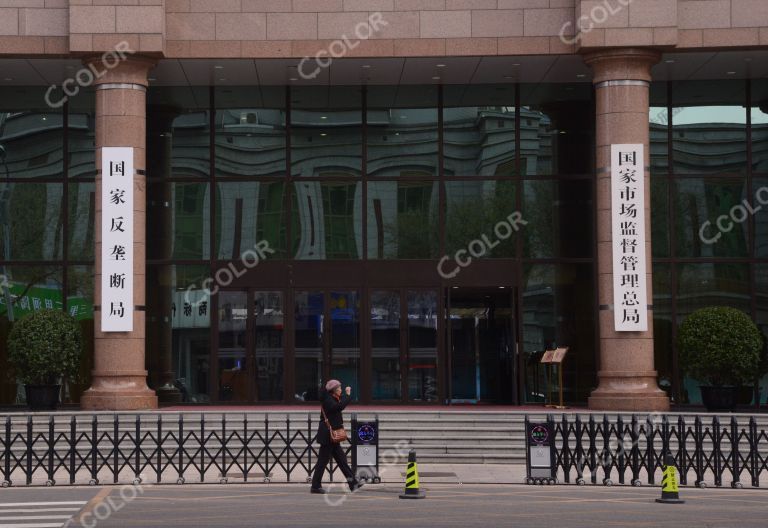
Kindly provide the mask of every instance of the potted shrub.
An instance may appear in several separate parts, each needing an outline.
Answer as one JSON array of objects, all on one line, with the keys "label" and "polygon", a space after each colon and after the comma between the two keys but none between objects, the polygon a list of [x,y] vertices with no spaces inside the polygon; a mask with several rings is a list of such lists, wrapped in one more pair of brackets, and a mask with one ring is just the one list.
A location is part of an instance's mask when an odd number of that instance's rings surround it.
[{"label": "potted shrub", "polygon": [[15,370],[15,374],[25,385],[28,406],[33,410],[55,410],[58,403],[61,383],[66,380],[75,381],[78,375],[82,350],[82,338],[79,326],[74,319],[61,310],[43,310],[31,313],[14,324],[8,338],[8,358]]},{"label": "potted shrub", "polygon": [[728,307],[708,307],[697,310],[683,321],[678,335],[681,365],[686,374],[706,384],[700,386],[704,405],[710,411],[733,410],[737,401],[737,396],[741,387],[752,384],[759,369],[763,343],[761,333],[750,317],[740,310]]}]

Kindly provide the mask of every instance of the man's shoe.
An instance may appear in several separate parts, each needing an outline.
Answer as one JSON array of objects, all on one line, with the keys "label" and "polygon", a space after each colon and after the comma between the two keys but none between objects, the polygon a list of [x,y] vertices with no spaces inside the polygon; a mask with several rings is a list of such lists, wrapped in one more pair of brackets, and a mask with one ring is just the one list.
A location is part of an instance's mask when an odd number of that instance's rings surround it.
[{"label": "man's shoe", "polygon": [[321,487],[320,488],[316,488],[312,487],[311,489],[311,493],[314,494],[327,494],[327,490]]},{"label": "man's shoe", "polygon": [[358,481],[354,481],[350,486],[350,487],[351,492],[354,492],[358,490],[364,486],[364,483]]}]

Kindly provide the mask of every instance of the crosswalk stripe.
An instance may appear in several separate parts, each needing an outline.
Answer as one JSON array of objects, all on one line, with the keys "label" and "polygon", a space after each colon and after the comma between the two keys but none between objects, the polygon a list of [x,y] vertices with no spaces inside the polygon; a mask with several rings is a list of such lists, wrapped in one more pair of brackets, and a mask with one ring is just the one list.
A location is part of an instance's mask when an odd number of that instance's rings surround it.
[{"label": "crosswalk stripe", "polygon": [[6,507],[15,507],[38,506],[58,506],[77,505],[81,506],[87,504],[87,501],[60,501],[58,502],[32,502],[10,503],[0,503],[0,509]]},{"label": "crosswalk stripe", "polygon": [[48,520],[63,519],[65,520],[70,518],[70,515],[40,515],[38,516],[18,516],[0,517],[0,521],[14,521],[37,520]]},{"label": "crosswalk stripe", "polygon": [[41,523],[27,524],[29,523],[20,524],[14,523],[16,524],[0,524],[0,528],[61,528],[62,523]]}]

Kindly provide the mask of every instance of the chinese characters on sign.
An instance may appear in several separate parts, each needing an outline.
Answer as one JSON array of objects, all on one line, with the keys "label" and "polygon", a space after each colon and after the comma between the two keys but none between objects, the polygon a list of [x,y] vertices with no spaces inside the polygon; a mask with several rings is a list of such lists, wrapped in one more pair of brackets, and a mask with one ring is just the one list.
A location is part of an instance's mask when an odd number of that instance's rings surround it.
[{"label": "chinese characters on sign", "polygon": [[134,189],[133,148],[125,147],[102,147],[101,190],[102,214],[101,219],[102,246],[101,255],[102,266],[101,273],[101,326],[103,332],[125,332],[133,330],[133,250],[133,201]]},{"label": "chinese characters on sign", "polygon": [[613,144],[611,148],[612,235],[613,276],[614,296],[614,319],[616,331],[647,331],[646,256],[644,172],[644,152],[642,144]]}]

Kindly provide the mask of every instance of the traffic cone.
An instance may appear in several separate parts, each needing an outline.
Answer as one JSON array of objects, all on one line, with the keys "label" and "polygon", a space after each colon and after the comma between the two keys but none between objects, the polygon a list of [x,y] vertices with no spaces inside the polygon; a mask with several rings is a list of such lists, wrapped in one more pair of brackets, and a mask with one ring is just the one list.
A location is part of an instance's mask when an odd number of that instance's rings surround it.
[{"label": "traffic cone", "polygon": [[405,489],[404,493],[399,495],[399,499],[421,499],[426,498],[425,493],[419,490],[419,485],[418,472],[416,460],[416,451],[410,450],[408,458],[408,464],[407,468]]},{"label": "traffic cone", "polygon": [[659,503],[681,504],[686,501],[679,499],[679,491],[677,479],[677,474],[674,459],[671,454],[667,454],[666,459],[666,464],[663,468],[662,487],[662,497],[655,500]]}]

